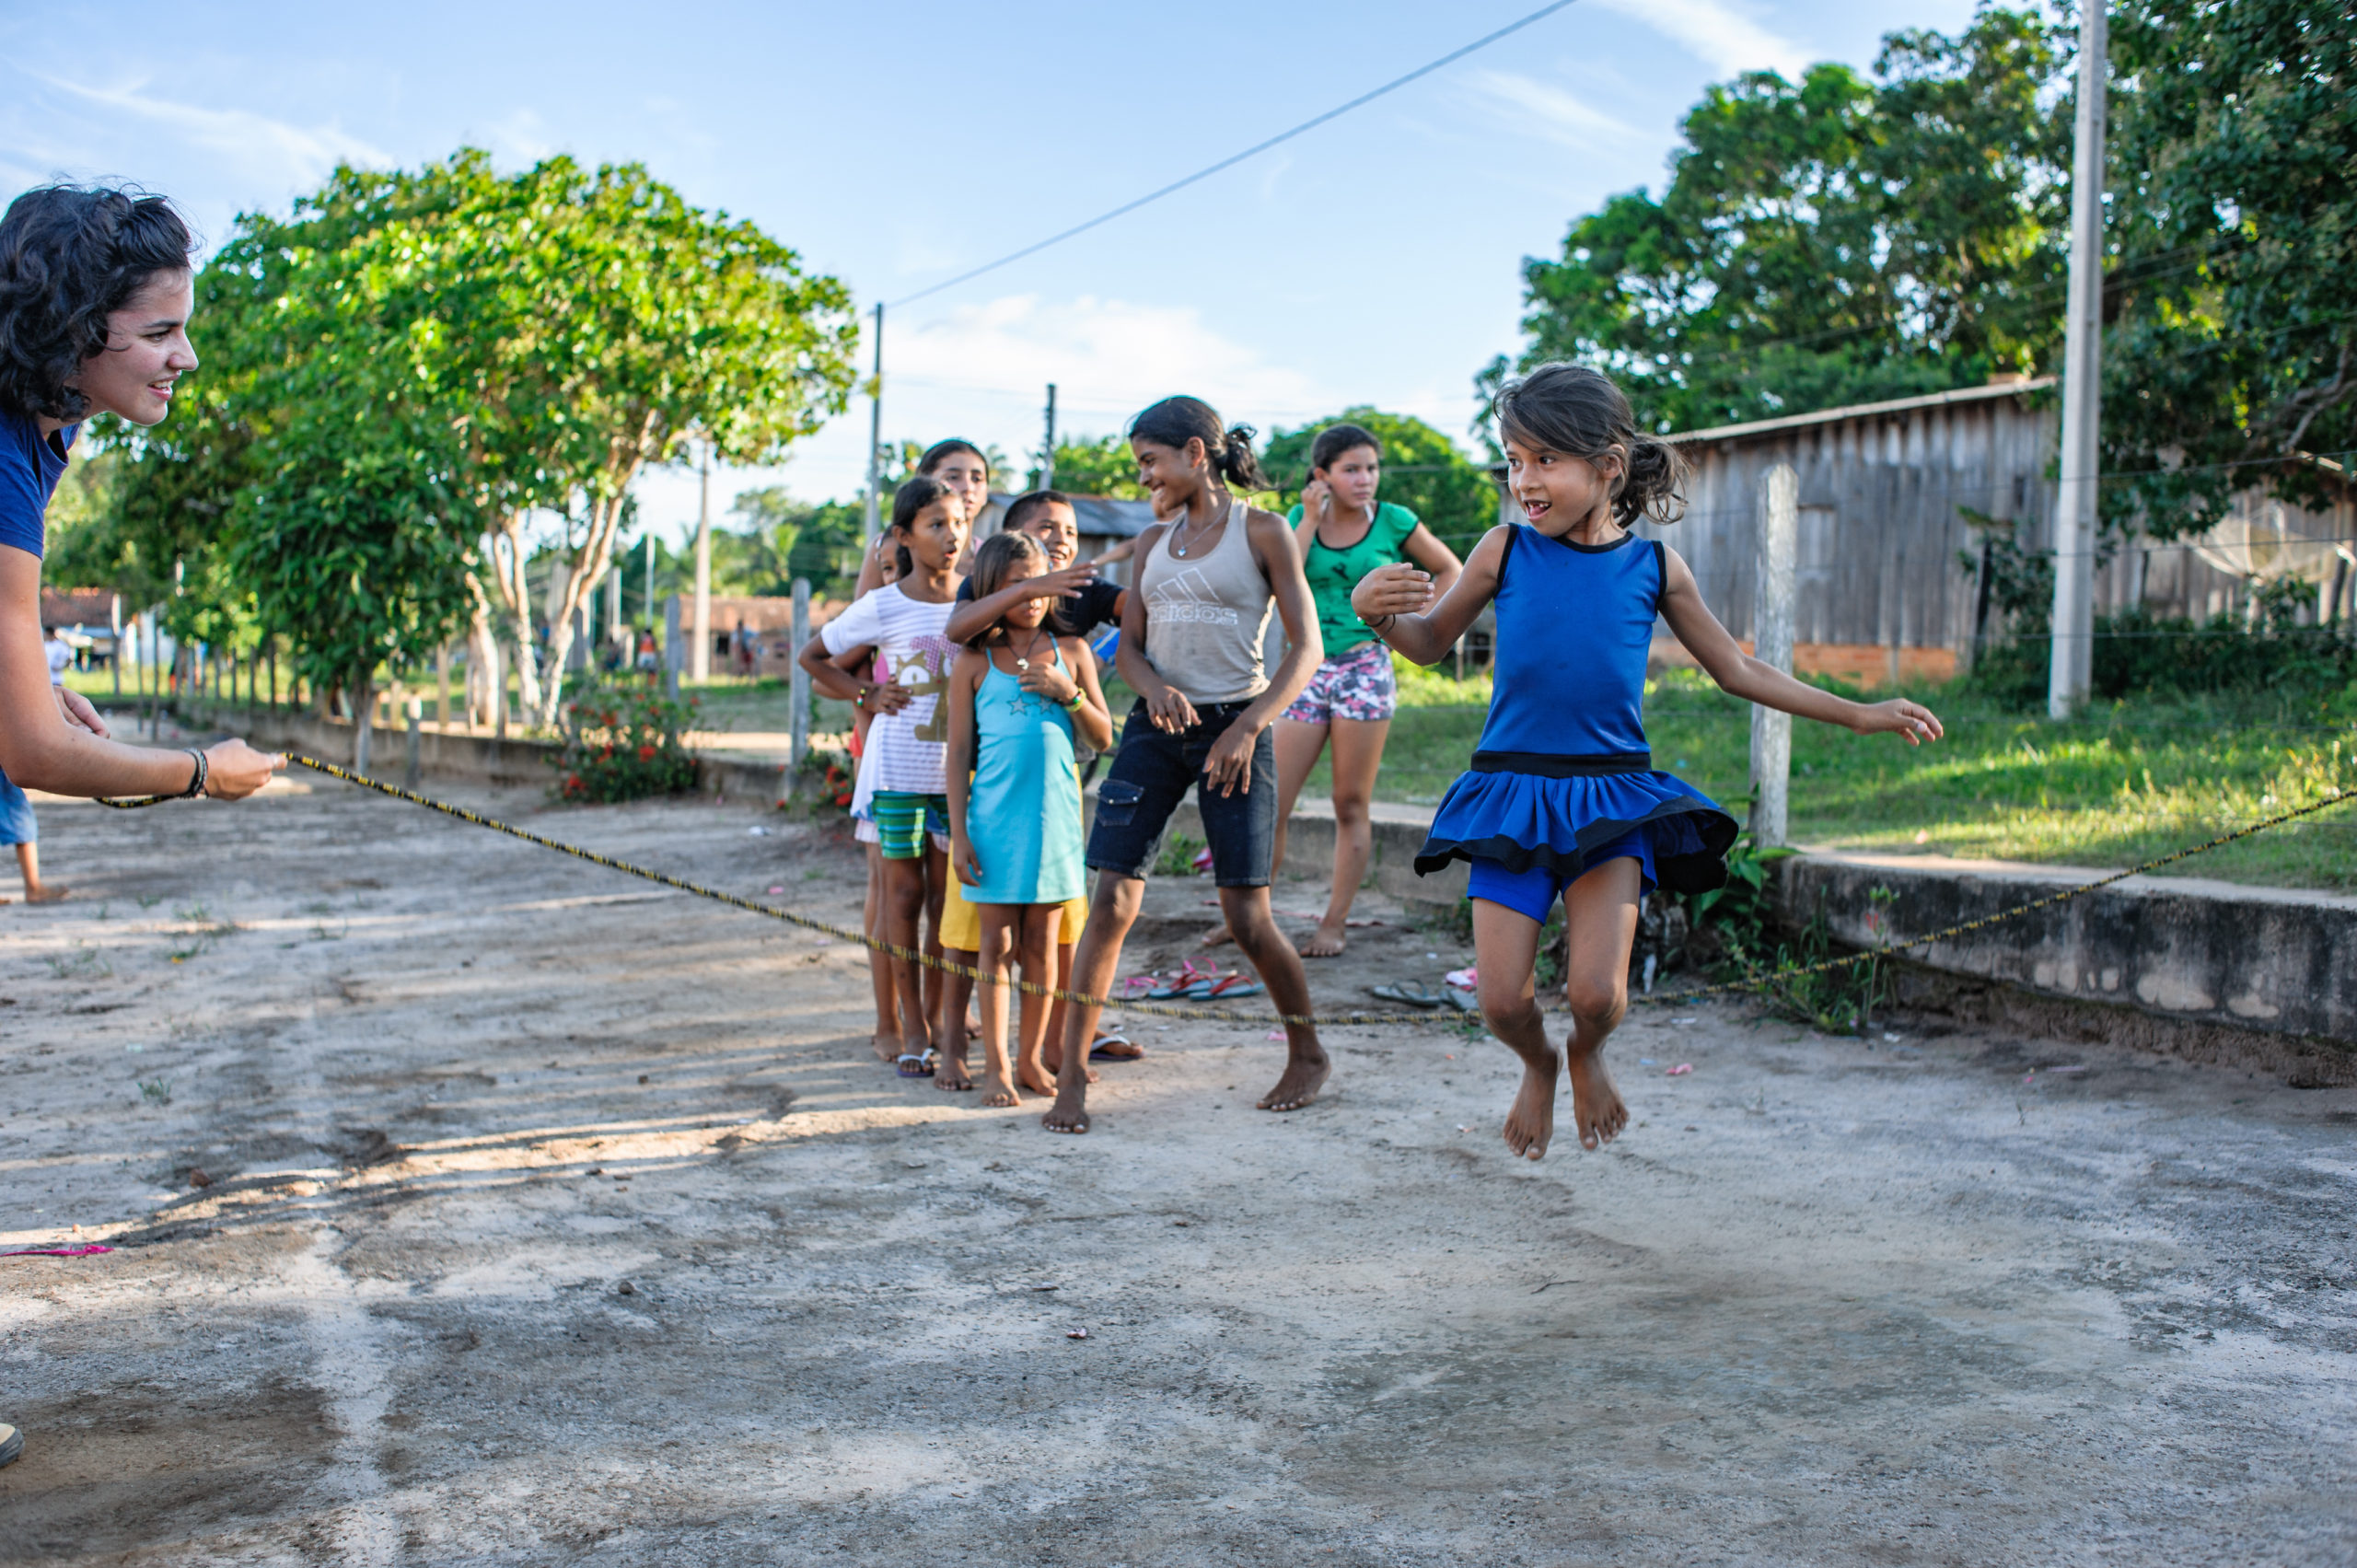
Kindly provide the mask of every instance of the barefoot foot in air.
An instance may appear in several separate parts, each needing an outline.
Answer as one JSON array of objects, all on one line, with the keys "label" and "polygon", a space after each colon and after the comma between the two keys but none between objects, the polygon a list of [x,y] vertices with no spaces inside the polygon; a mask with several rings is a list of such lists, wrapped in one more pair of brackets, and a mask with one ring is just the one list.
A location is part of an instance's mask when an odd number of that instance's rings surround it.
[{"label": "barefoot foot in air", "polygon": [[1330,1072],[1331,1062],[1321,1051],[1313,1055],[1299,1057],[1290,1062],[1276,1086],[1256,1104],[1259,1109],[1281,1112],[1290,1111],[1304,1108],[1314,1101]]},{"label": "barefoot foot in air", "polygon": [[1550,1141],[1561,1061],[1557,1053],[1550,1050],[1543,1063],[1526,1062],[1523,1081],[1504,1125],[1504,1140],[1516,1156],[1535,1160],[1543,1158]]},{"label": "barefoot foot in air", "polygon": [[1573,1093],[1574,1124],[1582,1147],[1593,1151],[1612,1140],[1627,1125],[1628,1111],[1602,1060],[1601,1048],[1566,1053],[1566,1065]]}]

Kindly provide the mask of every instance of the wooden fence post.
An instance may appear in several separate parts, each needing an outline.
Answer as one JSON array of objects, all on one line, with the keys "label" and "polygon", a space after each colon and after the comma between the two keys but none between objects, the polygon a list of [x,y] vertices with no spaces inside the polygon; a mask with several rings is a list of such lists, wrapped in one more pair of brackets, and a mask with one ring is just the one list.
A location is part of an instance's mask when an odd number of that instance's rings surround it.
[{"label": "wooden fence post", "polygon": [[[1760,661],[1789,674],[1793,668],[1798,493],[1797,472],[1789,463],[1778,463],[1766,474],[1759,499],[1753,653]],[[1750,753],[1753,795],[1749,823],[1756,847],[1781,847],[1788,842],[1788,795],[1792,717],[1783,712],[1755,704],[1752,712]]]},{"label": "wooden fence post", "polygon": [[435,713],[437,725],[446,734],[450,726],[451,663],[449,644],[446,639],[436,649],[436,668],[437,691]]},{"label": "wooden fence post", "polygon": [[811,686],[809,674],[800,662],[799,652],[810,636],[810,604],[811,587],[807,579],[798,577],[793,580],[792,639],[795,656],[790,681],[790,711],[789,789],[808,754]]},{"label": "wooden fence post", "polygon": [[421,772],[421,723],[423,704],[423,697],[410,696],[404,704],[406,726],[406,746],[404,766],[404,788],[412,792],[417,789]]}]

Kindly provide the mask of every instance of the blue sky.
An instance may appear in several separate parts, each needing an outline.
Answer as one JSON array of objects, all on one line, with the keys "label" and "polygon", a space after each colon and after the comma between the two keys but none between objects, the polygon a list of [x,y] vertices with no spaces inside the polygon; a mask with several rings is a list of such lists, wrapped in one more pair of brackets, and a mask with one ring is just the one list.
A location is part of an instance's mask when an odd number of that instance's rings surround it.
[{"label": "blue sky", "polygon": [[[753,219],[869,304],[905,296],[1177,178],[1444,53],[1534,8],[1535,0],[1341,6],[1207,0],[1175,7],[1043,3],[532,6],[418,0],[400,6],[237,5],[0,7],[0,190],[63,177],[129,179],[173,195],[210,238],[244,210],[282,210],[338,161],[412,165],[478,144],[507,168],[561,150],[587,160],[639,160],[697,203]],[[964,436],[1016,452],[1038,445],[1043,383],[1057,381],[1066,430],[1109,432],[1153,397],[1188,391],[1266,429],[1369,401],[1465,431],[1474,370],[1517,342],[1519,259],[1556,250],[1568,221],[1616,191],[1660,183],[1678,117],[1706,84],[1746,69],[1871,60],[1887,29],[1962,25],[1970,0],[1889,0],[1876,6],[1735,0],[1583,0],[1528,29],[1261,157],[1039,256],[887,316],[887,438]],[[772,473],[715,479],[715,496],[773,479],[813,499],[857,490],[868,416],[863,401]],[[693,480],[671,471],[642,482],[645,521],[674,534],[694,513]]]}]

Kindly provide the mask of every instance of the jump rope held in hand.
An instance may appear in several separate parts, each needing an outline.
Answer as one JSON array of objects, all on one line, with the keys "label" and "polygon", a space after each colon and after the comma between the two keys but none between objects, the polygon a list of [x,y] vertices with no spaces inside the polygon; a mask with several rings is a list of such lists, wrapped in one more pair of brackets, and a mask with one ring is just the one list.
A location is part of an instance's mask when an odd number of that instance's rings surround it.
[{"label": "jump rope held in hand", "polygon": [[[789,911],[783,910],[557,841],[308,757],[289,755],[291,763],[558,853],[934,969],[974,980],[992,979],[973,968]],[[1781,981],[1904,953],[2061,903],[2357,798],[2357,790],[2339,790],[2324,798],[2083,885],[1880,948],[1678,993],[1636,999],[1660,1004],[1680,1004],[1712,996],[1770,989]],[[1245,1025],[1268,1022],[1269,1016],[1118,1000],[1016,980],[1005,981],[1022,993],[1175,1019]],[[1320,1027],[1428,1024],[1446,1015],[1411,1012],[1273,1016],[1278,1022]],[[202,752],[191,751],[199,762],[196,779],[186,795],[99,800],[99,804],[119,809],[139,808],[201,794],[207,768]]]}]

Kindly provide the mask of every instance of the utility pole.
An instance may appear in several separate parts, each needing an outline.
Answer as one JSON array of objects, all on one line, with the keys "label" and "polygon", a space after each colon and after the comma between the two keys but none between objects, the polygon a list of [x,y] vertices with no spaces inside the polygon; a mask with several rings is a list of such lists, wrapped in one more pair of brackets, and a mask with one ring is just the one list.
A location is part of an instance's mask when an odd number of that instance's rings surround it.
[{"label": "utility pole", "polygon": [[[1789,675],[1793,668],[1798,502],[1798,474],[1789,462],[1779,462],[1767,472],[1758,501],[1753,656],[1771,668]],[[1791,714],[1757,704],[1752,708],[1750,749],[1753,795],[1749,819],[1755,846],[1761,849],[1787,844]]]},{"label": "utility pole", "polygon": [[2082,6],[2061,441],[2054,540],[2054,590],[2049,703],[2050,717],[2066,720],[2086,700],[2091,685],[2095,555],[2099,518],[2098,470],[2107,63],[2105,0],[2085,0]]},{"label": "utility pole", "polygon": [[711,443],[707,439],[701,466],[701,494],[699,520],[694,546],[694,575],[691,656],[688,668],[691,679],[700,683],[709,680],[711,648],[710,600],[711,550],[710,499]]},{"label": "utility pole", "polygon": [[879,487],[880,481],[881,427],[880,420],[884,319],[884,305],[879,301],[874,311],[874,368],[871,380],[871,436],[864,514],[864,550],[871,549],[881,529]]},{"label": "utility pole", "polygon": [[1046,389],[1045,435],[1038,488],[1044,490],[1054,488],[1054,468],[1056,446],[1056,384],[1049,383]]}]

